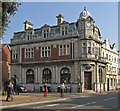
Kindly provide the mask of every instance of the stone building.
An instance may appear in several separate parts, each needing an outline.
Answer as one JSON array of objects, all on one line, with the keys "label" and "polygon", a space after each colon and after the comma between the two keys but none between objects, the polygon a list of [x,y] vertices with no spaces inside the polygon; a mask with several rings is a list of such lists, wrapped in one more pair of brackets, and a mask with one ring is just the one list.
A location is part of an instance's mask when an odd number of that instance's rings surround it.
[{"label": "stone building", "polygon": [[106,76],[107,90],[109,90],[116,89],[118,84],[118,56],[117,47],[115,43],[111,46],[108,38],[107,37],[103,43],[102,48],[102,54],[101,54],[103,58],[106,58],[107,65],[106,68]]},{"label": "stone building", "polygon": [[118,57],[118,87],[116,88],[120,88],[120,49],[118,52],[119,56]]},{"label": "stone building", "polygon": [[[64,17],[60,13],[57,17],[57,25],[53,26],[45,25],[39,28],[35,29],[32,28],[33,24],[31,22],[27,21],[24,22],[25,26],[25,30],[20,32],[16,32],[11,40],[10,46],[11,46],[12,53],[11,72],[12,76],[16,75],[19,84],[24,85],[28,90],[33,91],[41,91],[42,86],[46,81],[48,84],[48,86],[51,91],[56,92],[61,83],[64,82],[66,86],[71,88],[71,92],[78,92],[80,88],[81,92],[88,91],[93,91],[97,92],[102,91],[107,91],[107,82],[106,77],[108,77],[106,68],[108,63],[105,57],[102,57],[102,53],[104,45],[101,39],[101,34],[99,28],[95,24],[95,22],[90,13],[85,8],[80,14],[79,18],[75,22],[71,23],[64,21]],[[116,82],[116,75],[115,80]]]}]

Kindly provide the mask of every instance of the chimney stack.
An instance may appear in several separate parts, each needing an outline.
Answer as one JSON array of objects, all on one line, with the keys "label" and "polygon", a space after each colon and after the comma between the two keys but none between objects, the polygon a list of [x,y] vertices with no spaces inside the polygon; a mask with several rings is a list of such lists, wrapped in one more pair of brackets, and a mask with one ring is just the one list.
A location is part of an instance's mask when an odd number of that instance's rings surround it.
[{"label": "chimney stack", "polygon": [[33,24],[30,22],[26,20],[24,23],[25,25],[25,30],[30,29],[28,28],[32,28]]}]

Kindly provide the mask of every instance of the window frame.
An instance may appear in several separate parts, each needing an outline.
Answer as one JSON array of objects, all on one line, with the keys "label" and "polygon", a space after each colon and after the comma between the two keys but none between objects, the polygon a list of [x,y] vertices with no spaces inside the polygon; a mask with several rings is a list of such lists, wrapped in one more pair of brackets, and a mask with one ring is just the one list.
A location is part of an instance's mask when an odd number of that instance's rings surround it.
[{"label": "window frame", "polygon": [[68,34],[68,26],[63,26],[65,27],[61,27],[61,35],[63,36],[67,36]]},{"label": "window frame", "polygon": [[66,56],[70,55],[70,44],[60,44],[59,47],[59,56]]},{"label": "window frame", "polygon": [[87,50],[86,49],[87,44],[86,46],[86,42],[83,42],[82,45],[82,54],[86,54]]},{"label": "window frame", "polygon": [[12,60],[16,60],[18,55],[17,54],[17,50],[13,50],[12,53]]},{"label": "window frame", "polygon": [[47,46],[45,47],[41,47],[41,57],[51,57],[51,46]]},{"label": "window frame", "polygon": [[25,48],[25,54],[24,55],[25,59],[34,58],[34,48]]},{"label": "window frame", "polygon": [[[29,68],[26,72],[26,84],[31,84],[35,83],[35,79],[34,81],[35,77],[34,70],[30,69]],[[31,79],[31,83],[30,80],[27,79],[30,78]],[[31,70],[32,72],[33,73],[30,72]]]}]

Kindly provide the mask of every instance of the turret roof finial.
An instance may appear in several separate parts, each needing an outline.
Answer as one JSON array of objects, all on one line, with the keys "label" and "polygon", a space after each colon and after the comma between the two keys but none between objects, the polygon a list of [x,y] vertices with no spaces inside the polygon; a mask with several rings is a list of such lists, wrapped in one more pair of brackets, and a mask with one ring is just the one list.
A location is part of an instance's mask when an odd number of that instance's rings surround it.
[{"label": "turret roof finial", "polygon": [[84,6],[84,10],[86,11],[86,6]]}]

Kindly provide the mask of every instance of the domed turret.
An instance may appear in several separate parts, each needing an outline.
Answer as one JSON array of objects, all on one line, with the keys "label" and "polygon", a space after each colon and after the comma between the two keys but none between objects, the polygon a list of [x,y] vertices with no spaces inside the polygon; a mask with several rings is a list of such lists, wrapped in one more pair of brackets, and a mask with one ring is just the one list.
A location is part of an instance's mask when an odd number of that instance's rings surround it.
[{"label": "domed turret", "polygon": [[84,7],[84,9],[80,14],[79,19],[85,19],[89,16],[91,16],[91,15],[86,9],[86,7]]}]

